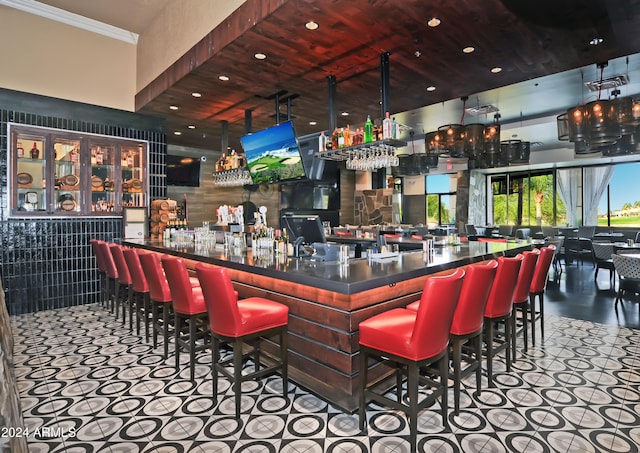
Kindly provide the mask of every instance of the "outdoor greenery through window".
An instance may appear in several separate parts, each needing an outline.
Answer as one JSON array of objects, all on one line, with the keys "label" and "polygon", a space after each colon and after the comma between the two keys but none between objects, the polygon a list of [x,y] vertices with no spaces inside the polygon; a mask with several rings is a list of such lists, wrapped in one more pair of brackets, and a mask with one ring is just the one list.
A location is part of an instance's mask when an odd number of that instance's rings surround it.
[{"label": "outdoor greenery through window", "polygon": [[640,163],[627,163],[616,165],[606,191],[604,193],[598,205],[598,226],[640,227],[640,191],[637,190],[637,179],[640,174]]},{"label": "outdoor greenery through window", "polygon": [[[540,172],[522,172],[491,176],[493,219],[493,224],[528,225],[565,225],[566,213],[564,204],[554,189],[554,171],[542,171]],[[554,198],[555,200],[555,215],[554,212]]]},{"label": "outdoor greenery through window", "polygon": [[456,186],[456,179],[449,175],[446,174],[442,175],[426,176],[427,208],[427,220],[429,225],[451,225],[455,224],[456,218]]}]

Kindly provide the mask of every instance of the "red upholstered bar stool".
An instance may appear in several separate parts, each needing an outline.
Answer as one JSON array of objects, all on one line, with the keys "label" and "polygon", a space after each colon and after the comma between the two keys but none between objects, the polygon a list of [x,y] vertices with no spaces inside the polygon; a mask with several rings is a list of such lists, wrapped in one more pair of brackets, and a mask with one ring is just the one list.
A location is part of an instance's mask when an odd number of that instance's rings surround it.
[{"label": "red upholstered bar stool", "polygon": [[145,335],[145,341],[149,343],[149,331],[151,310],[150,307],[150,295],[149,286],[145,275],[141,265],[138,253],[139,249],[129,248],[123,250],[124,257],[132,279],[133,298],[136,309],[136,334],[140,336],[140,325],[141,317],[144,321]]},{"label": "red upholstered bar stool", "polygon": [[[552,243],[549,246],[541,248],[540,256],[537,263],[532,280],[529,293],[530,301],[532,344],[535,347],[535,322],[538,317],[540,320],[540,324],[541,338],[544,338],[544,293],[548,279],[548,273],[551,266],[555,259],[556,248]],[[536,313],[536,296],[539,300],[539,309]],[[527,351],[525,342],[525,351]]]},{"label": "red upholstered bar stool", "polygon": [[[360,390],[359,413],[360,430],[365,430],[367,400],[371,400],[408,414],[409,421],[411,451],[416,451],[417,435],[417,419],[419,410],[431,405],[439,396],[441,400],[441,410],[444,427],[448,427],[447,411],[449,334],[465,271],[461,268],[449,275],[440,277],[431,277],[426,280],[419,307],[417,311],[401,308],[392,309],[374,316],[360,323]],[[397,370],[382,378],[368,381],[368,363],[371,356]],[[439,364],[439,380],[419,375],[419,369],[432,364]],[[402,402],[402,373],[404,369],[407,376],[408,406]],[[434,390],[418,402],[418,389],[423,383]],[[393,386],[393,380],[395,376],[396,399],[386,395]]]},{"label": "red upholstered bar stool", "polygon": [[[212,354],[213,396],[217,401],[217,386],[218,372],[220,372],[232,382],[235,399],[236,418],[240,418],[241,400],[241,383],[280,371],[282,377],[283,395],[287,399],[288,387],[288,370],[287,334],[289,309],[286,305],[260,297],[252,297],[240,300],[232,285],[227,269],[198,263],[196,268],[209,315],[210,328],[212,339]],[[280,357],[272,364],[261,368],[260,357],[260,340],[279,335]],[[251,343],[254,357],[254,372],[246,374],[242,373],[243,358],[252,353],[243,353],[243,343]],[[234,353],[231,358],[220,362],[219,351],[221,343],[232,344]],[[231,362],[233,363],[233,372],[228,371],[224,366]]]},{"label": "red upholstered bar stool", "polygon": [[108,289],[107,266],[104,258],[102,254],[102,249],[99,243],[104,241],[96,239],[91,239],[90,242],[94,254],[96,258],[96,263],[97,263],[100,286],[100,302],[103,306],[107,306],[109,300],[108,295],[109,294]]},{"label": "red upholstered bar stool", "polygon": [[133,303],[132,299],[133,291],[133,281],[124,257],[123,250],[124,248],[118,244],[112,244],[109,246],[118,272],[118,277],[116,281],[115,298],[116,303],[115,314],[117,320],[119,307],[122,304],[122,321],[124,326],[126,320],[126,309],[125,305],[129,304],[129,327],[132,331],[133,325],[132,321],[133,317]]},{"label": "red upholstered bar stool", "polygon": [[[154,349],[157,348],[157,342],[158,334],[162,333],[164,345],[164,358],[167,359],[168,355],[170,316],[172,313],[172,298],[168,282],[161,263],[160,253],[139,251],[139,256],[140,262],[149,286],[152,316],[152,336]],[[161,318],[159,312],[159,311],[161,311]]]},{"label": "red upholstered bar stool", "polygon": [[110,309],[113,314],[116,302],[116,295],[115,290],[118,278],[118,272],[108,243],[104,241],[99,241],[96,245],[98,246],[104,261],[106,277],[105,293],[107,302],[110,306]]},{"label": "red upholstered bar stool", "polygon": [[523,259],[514,294],[513,305],[513,325],[514,329],[511,336],[512,344],[512,363],[516,362],[516,338],[518,319],[518,311],[522,312],[522,329],[524,340],[524,350],[527,351],[528,345],[528,322],[529,292],[536,265],[538,261],[540,253],[540,249],[534,249],[531,251],[526,251],[522,253]]},{"label": "red upholstered bar stool", "polygon": [[[208,339],[209,333],[207,309],[200,286],[192,287],[186,266],[182,258],[167,255],[163,255],[161,259],[171,293],[174,316],[175,351],[175,362],[176,370],[179,370],[180,356],[180,348],[185,349],[189,353],[190,379],[194,382],[195,372],[195,353],[208,348]],[[198,340],[202,340],[202,344],[198,344]]]},{"label": "red upholstered bar stool", "polygon": [[[483,339],[482,340],[484,312],[488,297],[493,284],[498,264],[494,259],[486,263],[469,266],[465,268],[465,275],[450,330],[450,339],[452,354],[452,358],[454,390],[454,414],[459,415],[461,379],[475,372],[476,378],[476,395],[481,394],[482,353]],[[406,306],[412,310],[418,310],[420,302],[419,301]],[[471,345],[464,348],[465,345]]]},{"label": "red upholstered bar stool", "polygon": [[[511,371],[511,336],[514,330],[512,313],[514,293],[523,258],[521,254],[512,258],[498,257],[498,267],[492,288],[484,311],[484,339],[486,347],[487,373],[489,387],[495,387],[493,380],[493,358],[499,352],[505,349],[507,371]],[[499,323],[504,323],[504,330],[500,331],[496,328]]]}]

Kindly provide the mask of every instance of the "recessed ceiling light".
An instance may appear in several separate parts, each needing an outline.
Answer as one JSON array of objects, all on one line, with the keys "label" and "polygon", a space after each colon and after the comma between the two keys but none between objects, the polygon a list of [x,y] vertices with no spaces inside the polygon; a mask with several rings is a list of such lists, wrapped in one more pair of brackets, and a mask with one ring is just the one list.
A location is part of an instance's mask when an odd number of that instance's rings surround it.
[{"label": "recessed ceiling light", "polygon": [[498,73],[502,71],[502,68],[500,67],[495,67],[491,69],[491,72],[495,74],[496,73]]},{"label": "recessed ceiling light", "polygon": [[595,46],[601,44],[603,41],[603,39],[598,37],[595,37],[589,41],[590,44]]},{"label": "recessed ceiling light", "polygon": [[190,129],[194,129],[197,127],[194,125],[188,125],[188,128]]},{"label": "recessed ceiling light", "polygon": [[174,131],[174,135],[178,136],[183,134],[182,133],[181,131],[180,131]]},{"label": "recessed ceiling light", "polygon": [[259,60],[263,60],[267,58],[267,55],[263,53],[256,53],[255,52],[254,57]]},{"label": "recessed ceiling light", "polygon": [[435,91],[436,89],[436,87],[432,85],[430,86],[429,86],[425,89],[429,92]]},{"label": "recessed ceiling light", "polygon": [[219,74],[218,79],[222,81],[227,81],[231,79],[228,76],[224,75],[220,75]]},{"label": "recessed ceiling light", "polygon": [[196,98],[200,98],[202,95],[201,93],[197,92],[192,92],[191,95]]},{"label": "recessed ceiling light", "polygon": [[305,27],[309,30],[316,30],[319,28],[319,24],[313,21],[308,21],[305,25]]},{"label": "recessed ceiling light", "polygon": [[430,19],[429,19],[427,23],[429,27],[436,27],[441,24],[441,20],[438,18],[434,17]]},{"label": "recessed ceiling light", "polygon": [[178,110],[179,107],[175,105],[170,105],[169,109],[172,110]]},{"label": "recessed ceiling light", "polygon": [[313,126],[317,125],[317,122],[315,121],[310,121],[309,124]]},{"label": "recessed ceiling light", "polygon": [[349,112],[344,111],[340,114],[343,116],[348,116],[349,114]]},{"label": "recessed ceiling light", "polygon": [[462,52],[467,54],[471,53],[475,51],[475,48],[471,46],[468,46],[464,48],[463,47]]},{"label": "recessed ceiling light", "polygon": [[414,52],[414,56],[418,58],[419,57],[422,55],[421,51],[417,50]]}]

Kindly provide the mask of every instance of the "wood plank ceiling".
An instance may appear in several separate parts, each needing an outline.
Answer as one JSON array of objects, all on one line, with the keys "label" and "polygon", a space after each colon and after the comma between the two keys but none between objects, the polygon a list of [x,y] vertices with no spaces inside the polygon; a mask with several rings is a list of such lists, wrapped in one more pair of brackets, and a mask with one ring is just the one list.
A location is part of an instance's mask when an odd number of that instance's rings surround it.
[{"label": "wood plank ceiling", "polygon": [[[325,129],[329,126],[328,76],[335,76],[337,83],[336,109],[338,113],[338,126],[361,125],[369,114],[374,118],[381,118],[381,53],[389,52],[390,70],[389,111],[403,112],[531,79],[589,65],[640,52],[640,0],[353,0],[248,0],[181,59],[135,97],[138,112],[166,117],[168,143],[219,151],[224,121],[228,124],[229,146],[240,149],[239,138],[246,133],[246,114],[250,112],[253,132],[275,124],[276,102],[273,95],[280,92],[280,110],[285,121],[288,103],[299,136]],[[503,121],[527,115],[527,106],[521,106],[519,111],[501,112]],[[311,19],[320,25],[316,31],[307,30],[304,25]],[[426,25],[431,17],[438,17],[442,24],[433,28]],[[597,37],[604,39],[600,45],[590,45],[588,41]],[[261,61],[253,57],[257,51],[268,57]],[[467,54],[461,50],[472,45],[476,51]],[[503,69],[497,74],[490,72],[495,66]],[[427,86],[436,86],[435,92],[426,91]],[[220,75],[229,76],[229,81],[220,81]],[[193,92],[202,93],[200,98],[192,97]],[[171,105],[179,106],[177,111],[169,110]],[[349,112],[347,117],[339,116],[342,111]]]}]

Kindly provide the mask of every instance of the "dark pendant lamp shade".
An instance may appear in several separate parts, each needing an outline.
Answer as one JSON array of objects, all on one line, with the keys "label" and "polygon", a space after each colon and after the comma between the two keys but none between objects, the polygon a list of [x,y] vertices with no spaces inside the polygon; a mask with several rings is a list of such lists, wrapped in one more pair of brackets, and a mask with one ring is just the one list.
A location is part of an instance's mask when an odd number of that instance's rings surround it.
[{"label": "dark pendant lamp shade", "polygon": [[635,152],[635,139],[633,135],[624,135],[613,144],[602,147],[602,152],[603,156],[620,156],[630,154]]},{"label": "dark pendant lamp shade", "polygon": [[602,150],[597,147],[593,146],[593,147],[589,145],[583,141],[574,142],[574,147],[575,157],[591,157],[599,155]]},{"label": "dark pendant lamp shade", "polygon": [[444,141],[444,147],[446,151],[451,157],[458,158],[465,157],[464,150],[464,145],[465,129],[463,125],[459,124],[450,124],[438,127],[438,132]]},{"label": "dark pendant lamp shade", "polygon": [[586,132],[586,142],[591,145],[606,144],[613,144],[622,136],[615,108],[612,101],[604,100],[598,100],[586,104],[585,112],[587,121]]},{"label": "dark pendant lamp shade", "polygon": [[438,131],[434,131],[426,134],[425,137],[425,144],[427,157],[426,157],[429,168],[436,168],[438,165],[438,161],[439,157],[444,151],[443,141]]},{"label": "dark pendant lamp shade", "polygon": [[614,107],[616,116],[620,129],[620,134],[623,136],[633,134],[635,130],[632,107],[632,99],[628,97],[616,98],[611,101]]},{"label": "dark pendant lamp shade", "polygon": [[503,165],[509,165],[513,163],[518,158],[516,157],[519,153],[519,147],[521,143],[521,140],[505,140],[500,143],[500,160]]},{"label": "dark pendant lamp shade", "polygon": [[567,113],[568,135],[569,141],[574,142],[584,142],[586,139],[586,131],[585,106],[577,106],[572,108],[568,109]]},{"label": "dark pendant lamp shade", "polygon": [[557,122],[558,140],[563,141],[569,141],[569,128],[568,113],[566,112],[557,116]]},{"label": "dark pendant lamp shade", "polygon": [[484,131],[485,125],[480,123],[472,123],[465,126],[464,154],[470,158],[479,158],[484,152]]},{"label": "dark pendant lamp shade", "polygon": [[485,126],[484,130],[485,158],[486,166],[489,168],[500,166],[500,124],[496,122],[493,124]]}]

